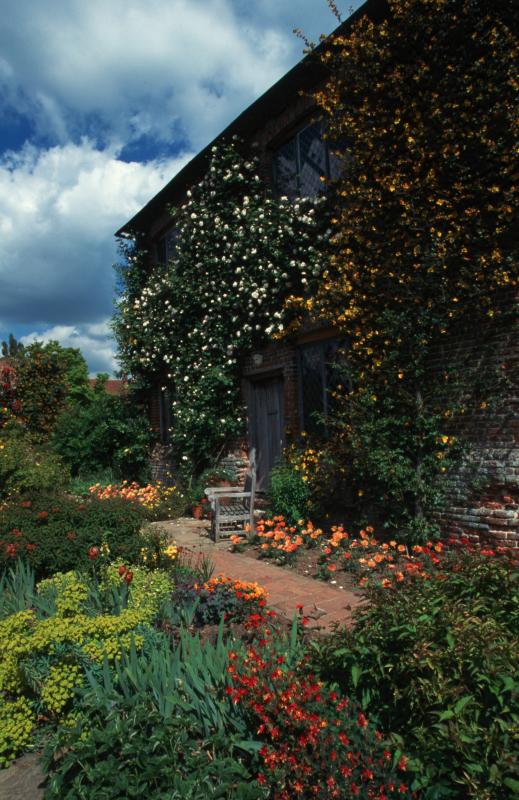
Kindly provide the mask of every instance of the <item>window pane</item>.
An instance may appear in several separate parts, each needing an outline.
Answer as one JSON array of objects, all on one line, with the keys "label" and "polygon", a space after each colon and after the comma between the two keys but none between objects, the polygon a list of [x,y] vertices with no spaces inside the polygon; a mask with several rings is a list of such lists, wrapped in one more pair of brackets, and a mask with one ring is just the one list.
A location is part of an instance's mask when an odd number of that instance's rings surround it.
[{"label": "window pane", "polygon": [[176,244],[178,237],[178,232],[176,228],[172,228],[156,242],[157,260],[159,264],[166,265],[170,259],[174,256],[176,248]]},{"label": "window pane", "polygon": [[285,195],[292,199],[298,196],[297,173],[296,140],[292,139],[276,151],[274,155],[274,176],[276,191],[281,195]]},{"label": "window pane", "polygon": [[326,146],[322,138],[322,127],[319,122],[302,129],[298,134],[300,167],[299,183],[300,195],[304,197],[315,197],[325,189],[322,179],[327,176],[327,155]]}]

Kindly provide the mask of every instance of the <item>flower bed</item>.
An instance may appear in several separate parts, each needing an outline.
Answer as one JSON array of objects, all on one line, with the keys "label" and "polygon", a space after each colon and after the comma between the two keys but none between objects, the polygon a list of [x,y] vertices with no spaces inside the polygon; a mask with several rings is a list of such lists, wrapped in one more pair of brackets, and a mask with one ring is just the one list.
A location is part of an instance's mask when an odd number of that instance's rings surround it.
[{"label": "flower bed", "polygon": [[175,486],[166,486],[159,482],[142,486],[135,482],[122,481],[121,483],[104,485],[98,483],[89,487],[88,491],[90,495],[99,499],[118,499],[136,503],[142,507],[148,519],[162,519],[175,518],[182,515],[186,510],[189,504],[189,498]]}]

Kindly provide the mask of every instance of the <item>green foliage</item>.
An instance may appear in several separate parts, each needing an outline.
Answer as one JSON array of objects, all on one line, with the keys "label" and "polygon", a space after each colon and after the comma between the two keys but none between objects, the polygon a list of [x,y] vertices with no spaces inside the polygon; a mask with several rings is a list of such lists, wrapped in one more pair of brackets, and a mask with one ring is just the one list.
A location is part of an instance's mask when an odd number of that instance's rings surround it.
[{"label": "green foliage", "polygon": [[167,266],[154,266],[137,241],[125,249],[126,263],[118,270],[123,289],[114,323],[124,369],[145,383],[155,385],[157,379],[171,392],[171,439],[178,458],[185,457],[186,474],[196,473],[215,460],[228,440],[244,432],[245,418],[239,384],[239,365],[242,358],[264,342],[272,332],[282,329],[286,321],[280,312],[284,296],[312,282],[321,265],[317,254],[320,239],[314,201],[289,202],[287,198],[275,198],[264,186],[257,172],[257,164],[241,157],[234,142],[213,148],[206,176],[189,192],[183,205],[172,211],[172,224],[175,237],[174,252]]},{"label": "green foliage", "polygon": [[9,335],[8,341],[2,341],[1,346],[1,353],[3,357],[15,358],[22,353],[23,349],[23,344],[15,339],[15,338],[11,332]]},{"label": "green foliage", "polygon": [[4,500],[28,493],[48,493],[57,491],[67,488],[70,480],[70,472],[63,462],[46,444],[36,443],[21,423],[12,420],[0,430],[0,503]]},{"label": "green foliage", "polygon": [[309,494],[307,485],[300,471],[296,470],[291,463],[282,463],[273,468],[270,474],[270,480],[269,499],[275,514],[283,516],[289,525],[295,525],[299,520],[308,518],[309,508]]},{"label": "green foliage", "polygon": [[0,565],[11,564],[18,557],[32,565],[38,576],[51,575],[55,572],[73,569],[89,569],[93,562],[89,556],[90,548],[104,545],[110,558],[132,564],[139,556],[141,547],[140,532],[143,519],[141,510],[134,504],[119,500],[99,500],[92,498],[82,502],[66,496],[38,494],[34,499],[14,500],[6,504],[0,517]]},{"label": "green foliage", "polygon": [[123,648],[143,646],[147,632],[170,591],[170,579],[162,572],[150,573],[135,567],[130,585],[114,566],[105,570],[100,582],[73,572],[57,574],[34,587],[34,576],[21,563],[15,568],[1,579],[2,599],[0,618],[0,718],[8,720],[0,734],[0,762],[5,766],[29,741],[29,736],[38,719],[54,722],[67,718],[73,707],[76,690],[84,681],[84,668],[93,669],[107,659],[112,662],[119,657]]},{"label": "green foliage", "polygon": [[394,734],[408,753],[419,760],[416,787],[421,786],[425,800],[444,798],[488,800],[510,800],[515,796],[514,783],[517,767],[519,676],[517,660],[519,641],[519,575],[515,561],[505,556],[495,557],[474,551],[455,555],[440,575],[432,576],[427,580],[406,580],[390,589],[368,589],[370,604],[361,610],[351,631],[338,630],[321,643],[315,645],[315,664],[324,680],[335,680],[349,696],[356,697],[367,711],[376,717],[382,729]]},{"label": "green foliage", "polygon": [[21,417],[28,431],[38,441],[45,441],[50,435],[67,398],[67,373],[68,361],[63,358],[63,349],[55,342],[46,343],[35,342],[23,349],[15,364],[17,396],[21,404]]},{"label": "green foliage", "polygon": [[144,410],[131,396],[125,397],[111,396],[105,391],[103,381],[98,381],[95,388],[78,399],[70,400],[57,421],[52,440],[52,447],[71,468],[73,475],[95,473],[110,469],[115,478],[124,478],[130,480],[146,480],[151,439],[148,419]]},{"label": "green foliage", "polygon": [[226,754],[223,741],[200,738],[200,727],[194,720],[184,717],[171,717],[166,719],[145,704],[132,704],[129,708],[113,707],[106,712],[80,720],[71,728],[63,728],[55,742],[56,754],[47,757],[44,763],[51,775],[44,793],[45,800],[82,797],[101,797],[111,800],[146,797],[152,800],[204,800],[209,797],[224,800],[256,800],[264,795],[258,787],[250,786],[250,773],[237,758]]},{"label": "green foliage", "polygon": [[175,647],[164,637],[155,636],[139,654],[132,644],[110,671],[106,662],[102,671],[88,672],[88,682],[81,692],[82,715],[74,729],[62,728],[47,750],[45,761],[51,775],[46,797],[67,797],[66,791],[117,798],[140,795],[144,786],[149,797],[187,797],[200,800],[205,796],[246,800],[265,796],[258,786],[248,786],[252,777],[247,767],[256,748],[247,738],[247,728],[241,708],[232,703],[226,691],[228,685],[228,650],[221,626],[216,643],[202,643],[198,637],[181,630],[179,644]]},{"label": "green foliage", "polygon": [[[316,291],[292,300],[290,305],[334,325],[348,339],[349,391],[337,405],[342,408],[329,432],[343,463],[351,465],[348,483],[363,493],[366,514],[376,510],[392,534],[415,539],[418,530],[427,538],[427,518],[447,487],[446,480],[464,449],[451,437],[453,420],[465,420],[491,399],[502,399],[498,350],[496,346],[519,282],[518,240],[515,234],[518,184],[515,165],[517,146],[515,65],[519,56],[513,5],[504,0],[489,5],[483,0],[390,0],[384,20],[373,23],[366,15],[322,48],[321,56],[330,77],[315,99],[327,119],[329,140],[342,142],[343,171],[338,183],[338,204],[332,222],[333,252]],[[473,348],[456,354],[455,340],[472,336]]]}]

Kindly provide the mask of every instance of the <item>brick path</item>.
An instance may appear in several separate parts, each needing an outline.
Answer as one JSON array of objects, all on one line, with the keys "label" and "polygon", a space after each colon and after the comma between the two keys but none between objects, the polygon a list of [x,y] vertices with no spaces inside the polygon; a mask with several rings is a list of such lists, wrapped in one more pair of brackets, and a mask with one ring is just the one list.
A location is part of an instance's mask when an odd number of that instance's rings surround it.
[{"label": "brick path", "polygon": [[200,554],[210,557],[215,567],[214,574],[223,573],[229,577],[246,581],[256,582],[267,590],[269,606],[291,619],[296,611],[296,606],[301,603],[304,607],[304,615],[309,618],[309,626],[328,629],[336,622],[347,625],[350,623],[352,610],[362,602],[361,598],[358,594],[348,590],[342,590],[320,581],[302,576],[285,568],[269,564],[246,555],[229,552],[229,542],[223,541],[216,544],[209,539],[207,522],[190,519],[180,519],[175,521],[157,524],[168,532],[171,539],[194,555]]}]

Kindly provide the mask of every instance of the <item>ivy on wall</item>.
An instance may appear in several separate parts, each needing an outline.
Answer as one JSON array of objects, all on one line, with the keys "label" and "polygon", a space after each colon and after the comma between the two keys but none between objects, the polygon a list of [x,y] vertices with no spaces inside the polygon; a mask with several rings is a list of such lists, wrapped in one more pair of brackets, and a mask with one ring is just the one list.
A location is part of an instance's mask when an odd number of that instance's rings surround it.
[{"label": "ivy on wall", "polygon": [[125,245],[125,263],[119,269],[121,291],[114,323],[123,369],[150,387],[159,376],[171,399],[171,439],[175,454],[189,470],[198,470],[216,457],[226,443],[245,431],[245,413],[241,398],[240,363],[251,351],[285,328],[290,316],[282,307],[287,293],[300,292],[314,284],[322,266],[319,252],[325,239],[323,200],[302,200],[293,204],[286,197],[276,198],[267,190],[259,176],[257,164],[240,156],[236,141],[213,147],[207,173],[201,182],[188,191],[183,204],[171,210],[171,222],[174,230],[175,250],[167,265],[154,264],[149,254],[139,247],[138,238]]},{"label": "ivy on wall", "polygon": [[[338,461],[349,464],[348,479],[371,512],[377,508],[389,528],[411,536],[432,534],[430,511],[441,499],[446,477],[463,450],[451,422],[486,408],[500,394],[503,374],[491,343],[509,306],[502,298],[509,289],[513,297],[519,281],[517,159],[519,143],[517,116],[519,48],[512,4],[504,0],[489,4],[482,0],[388,0],[386,20],[376,24],[365,16],[346,34],[335,36],[321,54],[331,77],[315,99],[328,120],[329,138],[345,143],[338,204],[332,224],[333,254],[315,293],[293,294],[287,305],[304,319],[307,314],[332,322],[347,338],[351,390],[339,407],[332,438]],[[450,357],[454,338],[472,335],[479,364]]]}]

